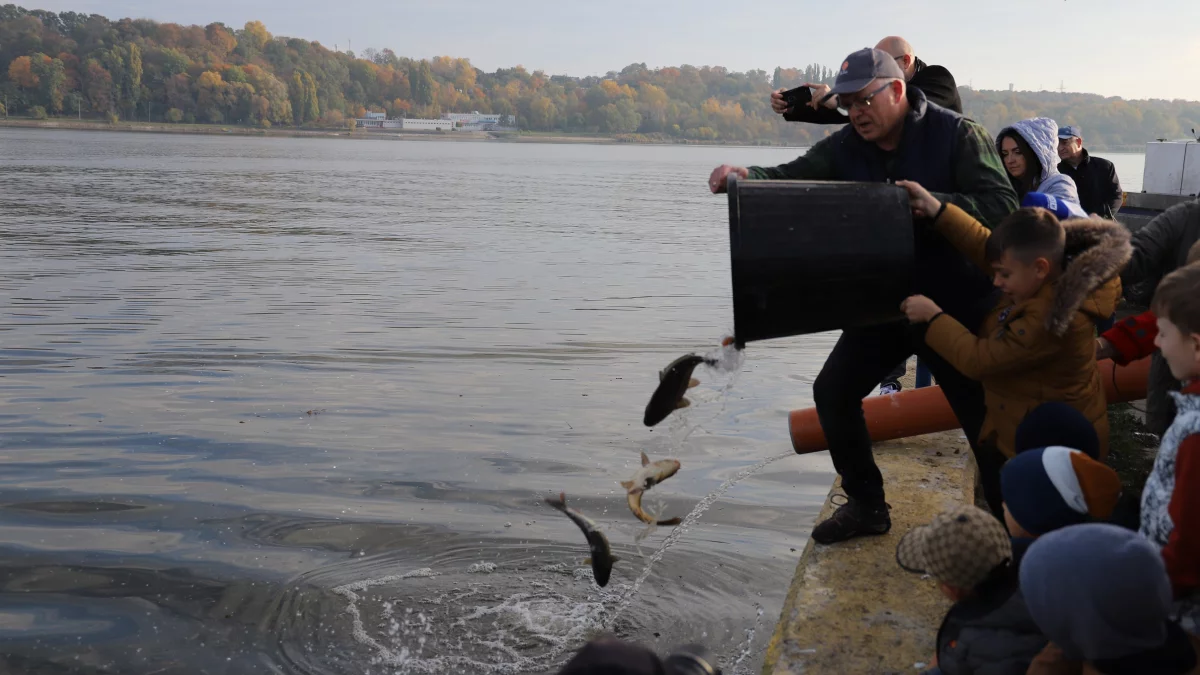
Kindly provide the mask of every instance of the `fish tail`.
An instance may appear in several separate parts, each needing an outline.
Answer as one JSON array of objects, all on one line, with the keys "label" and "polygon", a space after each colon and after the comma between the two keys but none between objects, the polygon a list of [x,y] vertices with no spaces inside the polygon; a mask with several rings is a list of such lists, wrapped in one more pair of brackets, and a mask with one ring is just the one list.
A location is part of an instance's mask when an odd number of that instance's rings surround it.
[{"label": "fish tail", "polygon": [[643,450],[641,453],[641,462],[642,466],[647,466],[650,462],[649,458]]}]

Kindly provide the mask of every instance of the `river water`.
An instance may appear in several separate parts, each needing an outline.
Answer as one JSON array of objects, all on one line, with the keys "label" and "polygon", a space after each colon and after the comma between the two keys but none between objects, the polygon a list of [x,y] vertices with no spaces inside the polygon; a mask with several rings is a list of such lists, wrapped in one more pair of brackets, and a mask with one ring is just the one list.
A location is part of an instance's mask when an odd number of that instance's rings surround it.
[{"label": "river water", "polygon": [[[546,672],[597,631],[610,630],[664,651],[677,643],[701,640],[741,672],[757,671],[797,559],[833,475],[826,456],[787,457],[729,486],[753,465],[788,452],[786,411],[811,404],[811,385],[834,335],[752,344],[735,376],[701,369],[693,406],[652,431],[640,423],[659,368],[686,351],[709,351],[732,328],[725,201],[706,192],[706,173],[721,162],[775,164],[796,156],[788,149],[445,143],[155,135],[3,129],[0,133],[0,403],[0,663],[22,672],[241,673]],[[635,473],[641,452],[682,461],[682,471],[647,495],[650,507],[682,517],[714,490],[729,488],[678,532],[663,527],[649,533],[630,515],[618,482]],[[581,532],[540,500],[559,491],[604,528],[620,560],[606,589],[592,584]],[[1117,163],[1127,183],[1140,182],[1140,155]]]}]

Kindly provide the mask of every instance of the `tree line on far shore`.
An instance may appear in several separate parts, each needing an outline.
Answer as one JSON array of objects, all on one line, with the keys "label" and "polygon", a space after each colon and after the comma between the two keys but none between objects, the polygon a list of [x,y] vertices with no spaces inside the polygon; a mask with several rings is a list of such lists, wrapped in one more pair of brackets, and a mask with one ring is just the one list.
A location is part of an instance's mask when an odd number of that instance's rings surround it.
[{"label": "tree line on far shore", "polygon": [[[735,72],[719,66],[650,68],[635,63],[601,77],[570,77],[512,67],[484,73],[464,58],[409,59],[388,50],[368,49],[357,55],[305,40],[273,36],[261,22],[251,20],[238,30],[217,22],[201,27],[126,18],[114,22],[100,15],[25,9],[11,4],[0,7],[0,90],[7,113],[37,117],[61,116],[244,125],[342,127],[369,112],[431,119],[447,112],[497,112],[524,131],[607,134],[630,140],[664,140],[809,145],[835,128],[784,122],[768,105],[771,90],[807,82],[832,82],[835,73],[821,65]],[[1136,149],[1155,138],[1180,138],[1200,128],[1200,101],[1131,100],[1087,94],[962,90],[965,112],[995,133],[1015,120],[1048,115],[1062,124],[1082,125],[1089,148]]]}]

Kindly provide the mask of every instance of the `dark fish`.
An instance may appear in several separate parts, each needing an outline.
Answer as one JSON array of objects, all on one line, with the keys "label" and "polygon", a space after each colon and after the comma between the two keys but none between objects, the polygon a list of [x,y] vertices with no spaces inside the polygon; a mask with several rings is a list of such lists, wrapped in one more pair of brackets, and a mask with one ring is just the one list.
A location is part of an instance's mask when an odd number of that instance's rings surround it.
[{"label": "dark fish", "polygon": [[709,365],[716,365],[717,361],[692,354],[688,354],[677,359],[660,372],[660,383],[651,398],[645,410],[644,424],[649,427],[653,427],[665,419],[676,409],[686,407],[691,404],[684,396],[688,388],[700,384],[691,377],[694,369],[702,363]]},{"label": "dark fish", "polygon": [[563,513],[575,523],[585,535],[591,552],[590,563],[596,583],[603,588],[609,581],[613,564],[620,559],[612,555],[610,546],[604,534],[598,530],[594,522],[577,511],[567,507],[565,493],[560,493],[559,498],[546,497],[544,502]]}]

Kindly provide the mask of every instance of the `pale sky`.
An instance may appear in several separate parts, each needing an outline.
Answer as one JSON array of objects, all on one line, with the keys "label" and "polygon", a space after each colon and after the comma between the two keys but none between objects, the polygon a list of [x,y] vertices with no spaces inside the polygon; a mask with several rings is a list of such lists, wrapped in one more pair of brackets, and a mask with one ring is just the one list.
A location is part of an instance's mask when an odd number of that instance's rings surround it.
[{"label": "pale sky", "polygon": [[1065,89],[1128,98],[1183,98],[1200,101],[1200,0],[910,0],[902,2],[819,0],[768,0],[738,3],[730,0],[432,0],[421,2],[402,0],[185,0],[25,0],[24,7],[99,13],[113,19],[131,16],[186,24],[219,21],[238,28],[250,19],[262,20],[273,34],[309,39],[345,50],[349,41],[357,53],[368,47],[393,49],[398,55],[422,58],[443,55],[469,58],[476,67],[489,71],[518,64],[552,74],[597,75],[640,61],[652,67],[686,64],[721,65],[737,71],[799,66],[815,62],[835,68],[846,54],[894,32],[908,39],[925,62],[947,66],[960,84],[982,89],[1007,89],[1010,82],[1019,90]]}]

